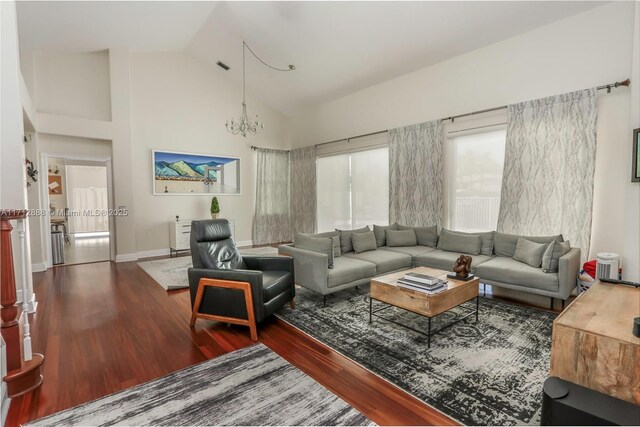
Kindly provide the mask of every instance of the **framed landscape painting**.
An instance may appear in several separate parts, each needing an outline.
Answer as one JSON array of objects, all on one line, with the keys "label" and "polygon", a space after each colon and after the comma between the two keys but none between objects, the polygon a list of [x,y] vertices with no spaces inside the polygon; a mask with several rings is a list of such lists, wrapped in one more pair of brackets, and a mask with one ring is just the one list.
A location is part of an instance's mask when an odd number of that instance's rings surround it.
[{"label": "framed landscape painting", "polygon": [[200,194],[221,195],[240,195],[240,158],[233,157],[152,150],[153,172],[153,187],[154,195],[196,195]]},{"label": "framed landscape painting", "polygon": [[634,130],[633,135],[633,153],[632,174],[632,182],[640,182],[640,128]]}]

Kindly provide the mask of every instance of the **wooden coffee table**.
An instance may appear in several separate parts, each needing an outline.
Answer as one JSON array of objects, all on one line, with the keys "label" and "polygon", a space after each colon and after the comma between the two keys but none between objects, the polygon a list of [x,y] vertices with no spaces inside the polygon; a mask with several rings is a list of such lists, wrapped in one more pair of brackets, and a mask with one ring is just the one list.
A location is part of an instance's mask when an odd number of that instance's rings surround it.
[{"label": "wooden coffee table", "polygon": [[[479,279],[475,277],[468,281],[461,281],[447,278],[447,271],[424,267],[415,268],[389,274],[371,279],[370,286],[369,323],[371,323],[374,316],[407,328],[427,336],[428,348],[430,348],[431,336],[473,315],[478,322],[479,304]],[[440,293],[431,295],[397,286],[397,281],[409,272],[414,272],[440,278],[447,281],[448,289]],[[391,319],[378,315],[377,313],[392,307],[397,307],[424,316],[428,318],[428,329],[426,333]],[[431,320],[430,319],[475,298],[476,300],[476,309],[467,313],[462,317],[434,331],[431,330]],[[386,303],[385,307],[373,311],[373,300]]]}]

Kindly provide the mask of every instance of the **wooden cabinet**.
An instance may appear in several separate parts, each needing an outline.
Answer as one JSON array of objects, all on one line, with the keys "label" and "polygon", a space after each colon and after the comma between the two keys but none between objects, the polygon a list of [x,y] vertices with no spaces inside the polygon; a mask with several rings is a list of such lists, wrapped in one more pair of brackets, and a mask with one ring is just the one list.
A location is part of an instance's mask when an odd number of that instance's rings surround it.
[{"label": "wooden cabinet", "polygon": [[[169,225],[170,241],[170,255],[176,254],[180,251],[186,251],[190,249],[190,239],[191,225],[192,219],[187,219],[189,220],[170,221]],[[227,219],[230,224],[233,239],[235,240],[235,222],[231,219]]]}]

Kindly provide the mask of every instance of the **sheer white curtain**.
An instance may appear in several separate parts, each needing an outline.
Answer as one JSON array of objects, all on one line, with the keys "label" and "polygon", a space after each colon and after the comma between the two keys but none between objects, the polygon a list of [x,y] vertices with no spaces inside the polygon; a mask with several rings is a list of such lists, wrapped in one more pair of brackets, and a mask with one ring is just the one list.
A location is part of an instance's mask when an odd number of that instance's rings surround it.
[{"label": "sheer white curtain", "polygon": [[290,241],[290,196],[289,173],[289,151],[258,148],[257,154],[256,202],[253,229],[253,244],[266,244]]},{"label": "sheer white curtain", "polygon": [[508,118],[505,159],[498,227],[498,231],[531,235],[563,234],[565,240],[570,240],[573,247],[580,247],[584,261],[589,253],[591,229],[596,147],[597,101],[597,90],[594,88],[516,104],[508,106]]}]

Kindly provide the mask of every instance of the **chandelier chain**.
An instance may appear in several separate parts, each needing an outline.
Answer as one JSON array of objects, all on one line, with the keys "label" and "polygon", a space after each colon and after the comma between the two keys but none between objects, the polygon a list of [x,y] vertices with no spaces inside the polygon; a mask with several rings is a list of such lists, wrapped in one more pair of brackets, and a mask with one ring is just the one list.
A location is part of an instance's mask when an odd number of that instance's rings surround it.
[{"label": "chandelier chain", "polygon": [[[247,43],[243,41],[243,46],[247,48],[255,58],[259,60],[262,64],[272,69],[277,71],[286,72],[292,71],[296,68],[290,64],[288,69],[281,69],[270,65],[263,60],[254,52],[253,51]],[[244,48],[243,50],[243,56],[244,54]]]},{"label": "chandelier chain", "polygon": [[268,64],[256,55],[247,44],[243,40],[242,63],[242,76],[243,84],[242,88],[243,92],[242,111],[240,116],[237,121],[233,119],[226,121],[226,130],[235,135],[241,134],[244,138],[249,134],[256,134],[259,130],[264,128],[264,124],[259,119],[257,114],[255,120],[250,121],[248,117],[246,103],[246,53],[245,48],[249,50],[253,55],[257,59],[266,66],[277,71],[293,71],[296,67],[290,64],[288,69],[279,69]]}]

